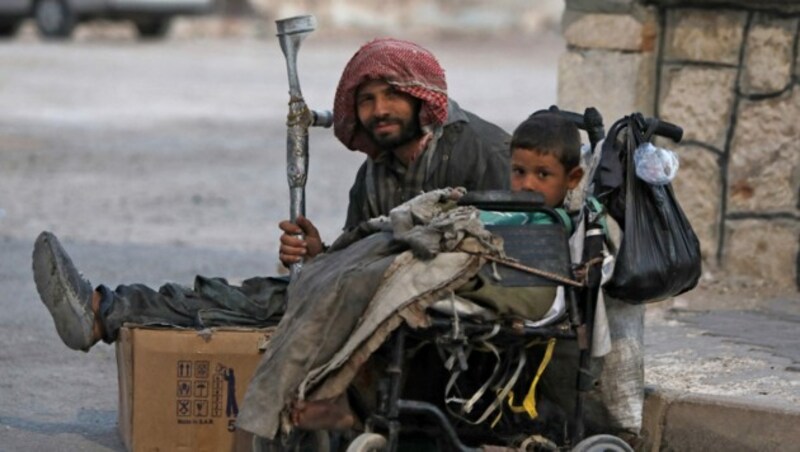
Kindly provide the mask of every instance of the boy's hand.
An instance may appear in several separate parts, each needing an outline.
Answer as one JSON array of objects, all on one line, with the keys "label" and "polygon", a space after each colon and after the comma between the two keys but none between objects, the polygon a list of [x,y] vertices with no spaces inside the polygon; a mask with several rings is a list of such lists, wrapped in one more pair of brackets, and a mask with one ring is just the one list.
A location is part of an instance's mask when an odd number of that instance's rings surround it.
[{"label": "boy's hand", "polygon": [[[283,232],[280,238],[279,258],[283,264],[288,267],[292,264],[299,262],[303,258],[311,258],[321,253],[323,249],[320,235],[317,229],[310,220],[302,216],[298,216],[296,224],[288,220],[281,221],[278,226]],[[306,237],[301,238],[301,234]]]}]

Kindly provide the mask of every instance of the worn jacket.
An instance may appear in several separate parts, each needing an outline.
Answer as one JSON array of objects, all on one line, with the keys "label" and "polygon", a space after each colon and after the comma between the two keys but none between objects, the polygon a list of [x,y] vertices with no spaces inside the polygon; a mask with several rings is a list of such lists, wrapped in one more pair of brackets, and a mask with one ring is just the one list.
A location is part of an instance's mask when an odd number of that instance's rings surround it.
[{"label": "worn jacket", "polygon": [[[449,98],[448,111],[448,120],[444,125],[440,135],[424,152],[420,159],[430,158],[422,187],[423,192],[446,187],[463,187],[469,190],[510,189],[510,136],[499,127],[460,107],[455,101]],[[368,219],[387,214],[389,209],[420,194],[407,191],[388,204],[382,202],[377,198],[388,195],[380,192],[380,182],[377,175],[385,177],[399,177],[391,171],[381,171],[380,165],[386,165],[386,161],[367,159],[360,168],[350,192],[348,212],[344,230],[349,231]],[[402,180],[397,180],[397,187],[403,187]]]}]

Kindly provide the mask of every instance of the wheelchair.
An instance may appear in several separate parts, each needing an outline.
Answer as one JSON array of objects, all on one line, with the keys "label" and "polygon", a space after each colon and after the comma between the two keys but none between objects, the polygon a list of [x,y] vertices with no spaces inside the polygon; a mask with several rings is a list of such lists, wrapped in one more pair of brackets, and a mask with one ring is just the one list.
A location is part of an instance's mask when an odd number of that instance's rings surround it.
[{"label": "wheelchair", "polygon": [[[542,343],[549,354],[553,340],[573,340],[581,351],[577,385],[578,393],[573,418],[565,422],[570,433],[560,443],[575,446],[570,450],[632,450],[623,440],[609,435],[584,439],[583,410],[586,394],[595,384],[589,365],[594,298],[599,287],[596,266],[588,267],[587,279],[596,283],[586,286],[574,279],[570,257],[567,228],[562,218],[544,205],[544,199],[536,193],[474,192],[466,195],[459,203],[489,210],[540,212],[552,218],[552,224],[513,226],[486,226],[492,233],[503,238],[506,251],[518,266],[484,264],[481,272],[494,273],[504,288],[562,286],[564,307],[550,322],[534,325],[518,320],[485,320],[458,313],[458,308],[444,314],[431,312],[430,328],[416,331],[404,326],[397,330],[387,345],[388,363],[385,378],[379,385],[377,410],[368,413],[350,398],[357,415],[365,418],[367,432],[355,438],[346,450],[353,452],[376,450],[398,451],[404,437],[426,435],[435,438],[433,449],[464,451],[493,450],[561,450],[555,441],[533,433],[518,435],[512,449],[508,443],[508,434],[495,435],[491,428],[479,427],[494,413],[500,414],[515,386],[527,386],[529,382],[519,378],[521,374],[533,372],[532,379],[538,379],[543,369],[540,364],[526,365],[527,358],[535,359],[532,344]],[[468,351],[490,346],[498,358],[495,369],[482,385],[472,389],[488,397],[447,396],[457,384],[452,376],[446,385],[445,399],[467,401],[469,411],[481,411],[480,419],[460,420],[446,402],[440,407],[428,400],[410,400],[401,396],[409,342],[415,347],[429,342],[449,350],[448,367],[455,373],[468,372]],[[595,247],[583,254],[591,259],[603,249]],[[584,449],[581,442],[589,440],[596,449]],[[532,394],[525,403],[535,404]],[[511,361],[501,364],[501,355]],[[413,419],[424,420],[420,427],[418,422],[409,422]],[[523,269],[536,269],[537,274]]]},{"label": "wheelchair", "polygon": [[[631,446],[620,438],[609,434],[586,435],[585,413],[589,392],[597,386],[597,378],[590,367],[594,311],[600,287],[604,237],[599,217],[584,210],[585,229],[579,265],[574,265],[570,244],[570,227],[563,216],[546,206],[540,193],[469,192],[458,202],[482,210],[516,212],[537,212],[551,219],[547,224],[485,226],[489,231],[502,238],[508,261],[487,263],[479,271],[503,288],[550,288],[559,294],[544,319],[536,321],[482,315],[479,310],[458,308],[455,295],[427,309],[430,320],[428,328],[414,330],[406,326],[399,327],[377,353],[384,365],[374,389],[374,398],[367,404],[352,387],[347,394],[351,409],[362,422],[364,432],[357,435],[299,432],[289,446],[273,450],[345,450],[349,452],[415,450],[492,451],[632,451]],[[539,419],[536,404],[547,401],[536,394],[536,384],[550,358],[554,341],[566,341],[578,350],[576,379],[571,383],[577,391],[570,414],[560,411],[552,418]],[[414,390],[425,385],[432,372],[427,363],[407,358],[431,344],[449,372],[435,387],[438,399],[414,396]],[[583,115],[550,107],[550,111],[559,113],[587,132],[592,151],[605,136],[600,114],[589,108]],[[673,125],[652,120],[653,127],[681,129]],[[476,370],[479,378],[458,380],[469,375],[470,369]],[[494,367],[484,356],[496,356]]]}]

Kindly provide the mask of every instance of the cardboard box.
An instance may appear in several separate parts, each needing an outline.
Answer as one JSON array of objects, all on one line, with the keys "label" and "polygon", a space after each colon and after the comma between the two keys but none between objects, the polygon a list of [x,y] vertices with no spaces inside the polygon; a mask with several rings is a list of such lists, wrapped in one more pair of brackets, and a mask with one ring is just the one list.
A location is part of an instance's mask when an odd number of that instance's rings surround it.
[{"label": "cardboard box", "polygon": [[248,435],[235,429],[235,420],[249,382],[263,354],[263,350],[274,328],[266,329],[225,328],[206,330],[126,326],[121,329],[116,346],[119,386],[119,429],[127,450],[133,452],[148,451],[224,452],[249,449]]}]

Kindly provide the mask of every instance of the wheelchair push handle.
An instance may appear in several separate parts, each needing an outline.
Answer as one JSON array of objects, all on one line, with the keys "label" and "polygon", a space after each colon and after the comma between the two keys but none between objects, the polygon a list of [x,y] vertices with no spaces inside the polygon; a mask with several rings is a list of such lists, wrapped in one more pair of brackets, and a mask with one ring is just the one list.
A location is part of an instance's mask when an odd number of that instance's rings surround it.
[{"label": "wheelchair push handle", "polygon": [[655,117],[645,117],[640,113],[633,113],[632,115],[623,117],[615,122],[610,128],[607,141],[615,142],[622,131],[631,124],[635,126],[636,132],[641,140],[651,141],[653,134],[670,139],[676,143],[680,143],[683,137],[683,128],[675,124],[661,120]]},{"label": "wheelchair push handle", "polygon": [[654,129],[653,134],[670,139],[676,143],[678,143],[682,140],[684,131],[682,127],[666,121],[661,120],[657,118],[647,118],[645,121],[647,130]]},{"label": "wheelchair push handle", "polygon": [[584,114],[564,110],[560,110],[553,106],[552,105],[548,111],[556,113],[573,123],[580,129],[589,132],[595,128],[603,129],[603,125],[602,118],[598,110],[592,107],[587,108]]},{"label": "wheelchair push handle", "polygon": [[581,130],[586,131],[589,139],[592,151],[595,147],[605,136],[605,131],[602,116],[596,108],[592,107],[587,108],[583,114],[570,111],[560,110],[557,106],[553,105],[546,110],[539,110],[532,115],[540,114],[545,112],[554,113],[568,120]]}]

